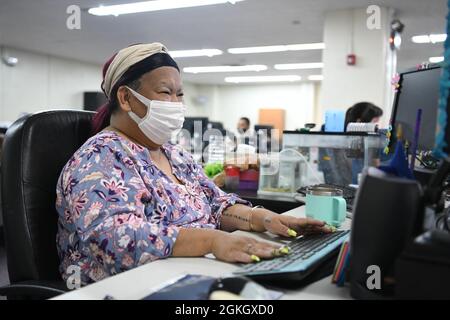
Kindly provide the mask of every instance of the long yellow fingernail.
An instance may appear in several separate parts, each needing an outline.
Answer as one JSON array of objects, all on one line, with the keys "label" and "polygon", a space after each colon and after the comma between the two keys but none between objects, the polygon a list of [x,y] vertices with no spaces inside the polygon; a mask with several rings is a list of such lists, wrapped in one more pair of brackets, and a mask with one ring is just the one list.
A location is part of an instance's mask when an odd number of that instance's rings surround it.
[{"label": "long yellow fingernail", "polygon": [[337,230],[337,228],[331,225],[328,224],[325,226],[329,228],[331,232],[336,232]]},{"label": "long yellow fingernail", "polygon": [[284,254],[289,254],[290,252],[290,248],[287,246],[283,246],[285,247],[282,247],[279,251]]},{"label": "long yellow fingernail", "polygon": [[260,262],[260,258],[259,257],[255,255],[251,255],[251,260],[255,262]]},{"label": "long yellow fingernail", "polygon": [[295,230],[289,229],[288,230],[288,235],[292,237],[296,237],[297,236],[297,232]]}]

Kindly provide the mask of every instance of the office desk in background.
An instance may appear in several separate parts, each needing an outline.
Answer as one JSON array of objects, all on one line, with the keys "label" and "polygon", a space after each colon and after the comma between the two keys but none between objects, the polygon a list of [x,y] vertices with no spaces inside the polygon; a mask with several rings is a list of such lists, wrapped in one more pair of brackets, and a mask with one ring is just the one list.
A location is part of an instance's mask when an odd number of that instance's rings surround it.
[{"label": "office desk in background", "polygon": [[[201,274],[216,277],[220,277],[229,275],[240,266],[216,260],[212,255],[206,257],[188,258],[170,258],[156,261],[105,279],[77,290],[72,291],[56,297],[53,299],[102,299],[107,295],[114,297],[116,299],[140,299],[159,289],[159,287],[168,281],[185,274]],[[344,287],[338,287],[331,283],[331,276],[330,276],[297,290],[283,290],[284,294],[282,299],[310,300],[323,299],[351,299],[348,288]],[[257,239],[262,239],[279,243],[286,243],[275,236],[267,233],[253,233],[241,231],[236,231],[235,233],[253,237]],[[295,209],[289,211],[284,214],[300,217],[304,217],[304,205]],[[349,229],[351,220],[347,219],[342,228]]]}]

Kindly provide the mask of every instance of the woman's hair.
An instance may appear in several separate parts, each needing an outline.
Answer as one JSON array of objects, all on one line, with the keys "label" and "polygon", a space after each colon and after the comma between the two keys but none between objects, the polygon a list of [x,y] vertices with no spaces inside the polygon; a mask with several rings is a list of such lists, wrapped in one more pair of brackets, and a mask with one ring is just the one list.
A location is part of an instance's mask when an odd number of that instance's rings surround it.
[{"label": "woman's hair", "polygon": [[350,123],[359,121],[365,123],[371,122],[375,118],[383,116],[383,110],[377,106],[369,102],[361,102],[357,103],[347,110],[345,117],[345,125],[344,130],[346,130],[348,124]]},{"label": "woman's hair", "polygon": [[[92,135],[96,134],[108,126],[110,122],[111,115],[119,109],[119,103],[117,99],[117,92],[119,87],[125,85],[136,91],[140,88],[140,78],[145,74],[157,68],[165,66],[170,66],[176,68],[179,72],[179,69],[175,61],[166,53],[156,53],[136,63],[127,69],[125,73],[121,76],[113,86],[109,95],[104,91],[105,95],[110,97],[107,102],[98,109],[92,120]],[[104,79],[110,66],[117,54],[115,54],[104,65],[102,73]]]}]

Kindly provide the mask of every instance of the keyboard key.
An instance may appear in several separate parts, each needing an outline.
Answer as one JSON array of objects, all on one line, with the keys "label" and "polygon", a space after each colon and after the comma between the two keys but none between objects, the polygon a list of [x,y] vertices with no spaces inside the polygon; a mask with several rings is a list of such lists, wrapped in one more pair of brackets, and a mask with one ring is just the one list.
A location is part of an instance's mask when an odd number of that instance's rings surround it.
[{"label": "keyboard key", "polygon": [[314,253],[315,252],[310,252],[308,253],[303,256],[303,260],[304,258],[305,260],[311,257]]}]

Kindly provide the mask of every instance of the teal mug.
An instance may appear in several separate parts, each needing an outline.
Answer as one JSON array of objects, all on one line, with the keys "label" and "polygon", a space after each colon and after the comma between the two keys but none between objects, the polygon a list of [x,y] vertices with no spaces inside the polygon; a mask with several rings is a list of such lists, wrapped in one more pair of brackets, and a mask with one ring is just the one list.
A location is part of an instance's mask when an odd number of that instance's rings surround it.
[{"label": "teal mug", "polygon": [[306,217],[313,218],[321,221],[325,221],[330,226],[339,227],[345,219],[346,215],[346,202],[343,197],[343,193],[342,189],[322,187],[311,187],[306,189]]}]

